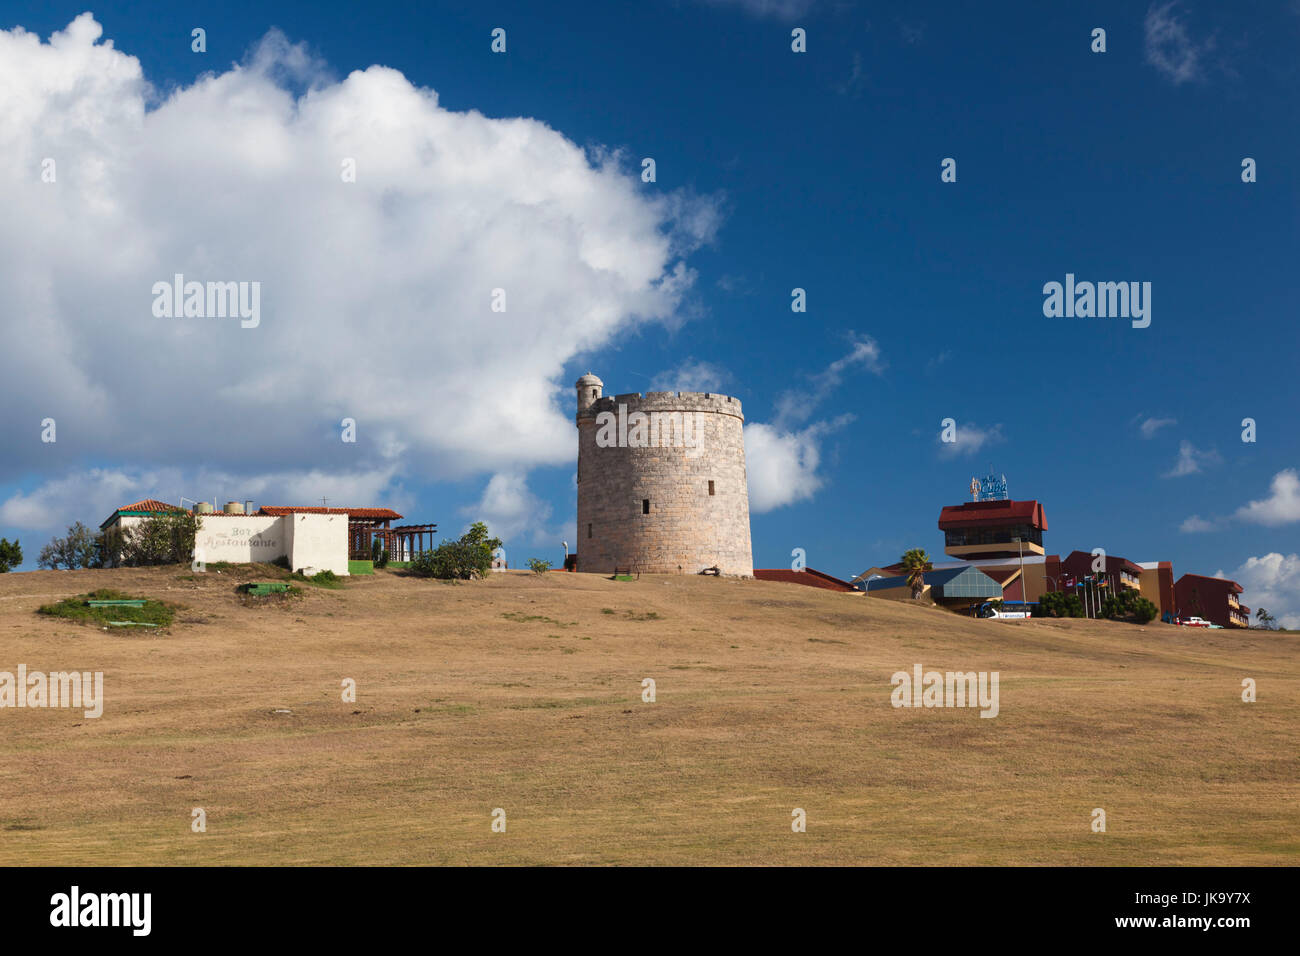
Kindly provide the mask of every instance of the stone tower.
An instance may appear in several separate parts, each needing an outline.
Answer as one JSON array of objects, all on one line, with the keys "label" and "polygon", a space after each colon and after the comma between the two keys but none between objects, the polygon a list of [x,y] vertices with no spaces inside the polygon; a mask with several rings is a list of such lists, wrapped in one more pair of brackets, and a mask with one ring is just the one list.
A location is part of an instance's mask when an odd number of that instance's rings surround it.
[{"label": "stone tower", "polygon": [[741,402],[730,396],[691,392],[656,392],[603,396],[603,381],[589,373],[577,381],[578,474],[577,491],[577,570],[611,575],[617,566],[648,573],[694,573],[715,566],[724,574],[750,577],[753,571]]}]

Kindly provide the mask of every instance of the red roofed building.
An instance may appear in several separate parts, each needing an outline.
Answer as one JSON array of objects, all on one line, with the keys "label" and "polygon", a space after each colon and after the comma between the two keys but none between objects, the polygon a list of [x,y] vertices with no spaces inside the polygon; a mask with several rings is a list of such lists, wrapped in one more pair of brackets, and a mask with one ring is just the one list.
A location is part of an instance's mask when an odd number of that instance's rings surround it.
[{"label": "red roofed building", "polygon": [[942,507],[938,528],[945,533],[945,553],[953,557],[973,561],[980,559],[1017,557],[1022,553],[1029,555],[1045,555],[1042,535],[1048,527],[1042,505],[1038,501],[984,500]]},{"label": "red roofed building", "polygon": [[[1138,564],[1116,555],[1105,553],[1095,556],[1091,553],[1077,550],[1070,553],[1061,563],[1061,572],[1073,579],[1080,580],[1089,576],[1097,576],[1105,580],[1107,585],[1117,590],[1124,588],[1140,590],[1143,568]],[[1095,564],[1098,570],[1093,570]]]},{"label": "red roofed building", "polygon": [[117,508],[100,526],[101,531],[106,530],[107,526],[129,525],[134,522],[122,522],[123,518],[137,518],[141,519],[176,512],[185,512],[185,509],[154,499],[143,499],[143,500]]},{"label": "red roofed building", "polygon": [[[436,524],[392,525],[404,516],[390,508],[302,506],[264,506],[254,513],[250,503],[229,502],[224,510],[217,511],[215,503],[197,502],[193,511],[153,499],[147,499],[117,508],[100,526],[105,535],[105,562],[109,567],[121,562],[123,536],[133,527],[153,517],[169,514],[194,514],[200,527],[195,539],[195,561],[210,560],[240,561],[290,559],[346,574],[349,560],[370,560],[376,539],[392,561],[407,561],[432,545]],[[319,540],[308,540],[315,534]]]},{"label": "red roofed building", "polygon": [[1249,609],[1240,603],[1238,596],[1243,592],[1242,586],[1229,579],[1190,574],[1184,574],[1174,585],[1177,614],[1184,617],[1196,616],[1224,627],[1249,627]]},{"label": "red roofed building", "polygon": [[754,579],[805,585],[840,592],[856,593],[857,589],[848,582],[810,568],[799,571],[788,569],[754,569]]}]

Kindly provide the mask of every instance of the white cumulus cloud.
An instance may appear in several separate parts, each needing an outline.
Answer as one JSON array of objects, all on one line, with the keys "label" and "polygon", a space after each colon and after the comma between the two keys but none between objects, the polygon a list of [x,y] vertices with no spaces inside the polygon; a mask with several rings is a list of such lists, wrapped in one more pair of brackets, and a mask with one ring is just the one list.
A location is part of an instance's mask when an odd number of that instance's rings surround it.
[{"label": "white cumulus cloud", "polygon": [[1241,597],[1244,603],[1252,609],[1252,622],[1255,618],[1254,611],[1262,607],[1275,617],[1280,625],[1289,629],[1300,629],[1300,555],[1293,553],[1289,555],[1271,552],[1260,557],[1251,557],[1228,575],[1221,570],[1214,576],[1230,578],[1242,586],[1244,591]]},{"label": "white cumulus cloud", "polygon": [[824,436],[850,422],[853,416],[846,415],[829,422],[818,422],[799,430],[789,430],[773,425],[755,422],[745,425],[744,432],[750,509],[752,513],[761,513],[812,498],[824,483],[824,478],[817,473],[821,459],[820,444]]},{"label": "white cumulus cloud", "polygon": [[1300,473],[1295,469],[1285,469],[1274,476],[1271,483],[1271,494],[1266,498],[1250,502],[1237,510],[1236,515],[1241,520],[1264,525],[1275,526],[1300,521]]},{"label": "white cumulus cloud", "polygon": [[[0,352],[6,414],[0,425],[0,485],[44,473],[48,490],[11,494],[3,512],[17,523],[64,522],[56,502],[64,482],[101,480],[70,465],[73,460],[136,473],[175,467],[186,489],[206,470],[242,476],[244,494],[280,475],[276,497],[306,494],[334,476],[361,499],[405,479],[458,478],[570,463],[574,455],[568,363],[651,322],[679,322],[694,276],[685,258],[718,228],[717,204],[707,197],[647,194],[616,151],[586,151],[538,119],[452,111],[396,70],[376,65],[332,81],[304,50],[273,31],[242,63],[159,96],[136,58],[115,48],[89,13],[46,41],[19,28],[0,32],[0,279],[7,315],[21,317]],[[192,281],[260,281],[261,321],[242,329],[238,318],[155,318],[152,286],[179,273]],[[35,424],[48,416],[58,421],[58,445],[42,445]],[[357,442],[339,442],[343,418],[357,421]],[[506,312],[491,309],[496,289],[505,290]],[[49,477],[56,456],[68,470],[66,479]],[[355,162],[355,182],[343,181],[347,161]]]}]

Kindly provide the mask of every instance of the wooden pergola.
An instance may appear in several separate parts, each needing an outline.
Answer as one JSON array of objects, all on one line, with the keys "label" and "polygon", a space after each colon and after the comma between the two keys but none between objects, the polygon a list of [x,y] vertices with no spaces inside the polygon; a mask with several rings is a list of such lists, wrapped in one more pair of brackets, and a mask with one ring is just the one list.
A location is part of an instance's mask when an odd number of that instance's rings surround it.
[{"label": "wooden pergola", "polygon": [[388,555],[390,561],[409,561],[425,550],[432,550],[434,535],[438,532],[436,523],[406,525],[372,530],[372,534],[384,542],[383,546]]},{"label": "wooden pergola", "polygon": [[370,560],[372,556],[372,542],[375,535],[384,533],[391,523],[391,519],[363,518],[349,516],[348,528],[349,542],[349,558],[353,560]]}]

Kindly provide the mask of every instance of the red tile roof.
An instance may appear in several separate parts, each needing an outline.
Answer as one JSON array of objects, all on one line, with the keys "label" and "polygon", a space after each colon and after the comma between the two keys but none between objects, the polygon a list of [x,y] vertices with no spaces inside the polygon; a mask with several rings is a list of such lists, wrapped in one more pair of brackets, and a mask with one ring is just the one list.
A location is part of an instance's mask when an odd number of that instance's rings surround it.
[{"label": "red tile roof", "polygon": [[795,571],[791,569],[754,569],[755,579],[798,584],[836,591],[856,591],[854,587],[847,582],[807,567],[804,571]]},{"label": "red tile roof", "polygon": [[178,507],[156,499],[144,499],[137,502],[119,507],[118,512],[144,511],[157,512],[166,512],[183,511],[184,509]]},{"label": "red tile roof", "polygon": [[1035,500],[1023,501],[998,500],[991,501],[967,502],[958,506],[946,506],[942,508],[938,526],[941,531],[957,527],[980,526],[993,526],[1014,522],[1027,522],[1044,531],[1048,528],[1042,505]]},{"label": "red tile roof", "polygon": [[263,506],[259,513],[271,516],[282,516],[294,513],[323,514],[345,514],[352,518],[387,519],[400,519],[404,516],[388,508],[347,508],[312,506]]}]

